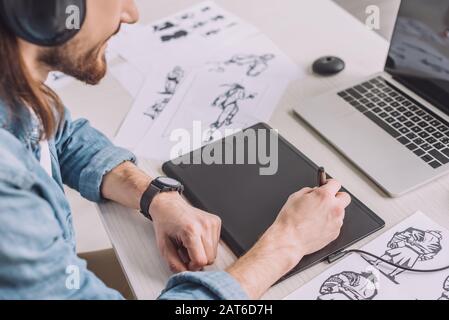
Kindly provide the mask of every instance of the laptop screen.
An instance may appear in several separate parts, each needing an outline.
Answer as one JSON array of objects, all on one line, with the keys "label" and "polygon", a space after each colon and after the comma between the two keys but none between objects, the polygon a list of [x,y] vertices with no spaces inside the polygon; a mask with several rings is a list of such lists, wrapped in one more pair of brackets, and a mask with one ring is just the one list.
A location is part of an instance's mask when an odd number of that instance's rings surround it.
[{"label": "laptop screen", "polygon": [[449,0],[403,0],[399,12],[385,69],[389,73],[397,80],[449,115]]}]

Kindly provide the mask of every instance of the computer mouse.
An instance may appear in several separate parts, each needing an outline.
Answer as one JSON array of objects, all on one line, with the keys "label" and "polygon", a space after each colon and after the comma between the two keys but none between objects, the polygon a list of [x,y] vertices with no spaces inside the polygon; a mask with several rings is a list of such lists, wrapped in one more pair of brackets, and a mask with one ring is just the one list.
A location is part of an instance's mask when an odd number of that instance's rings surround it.
[{"label": "computer mouse", "polygon": [[334,75],[344,70],[345,66],[345,62],[340,58],[333,56],[324,56],[326,57],[322,57],[315,61],[312,67],[314,73],[324,76]]}]

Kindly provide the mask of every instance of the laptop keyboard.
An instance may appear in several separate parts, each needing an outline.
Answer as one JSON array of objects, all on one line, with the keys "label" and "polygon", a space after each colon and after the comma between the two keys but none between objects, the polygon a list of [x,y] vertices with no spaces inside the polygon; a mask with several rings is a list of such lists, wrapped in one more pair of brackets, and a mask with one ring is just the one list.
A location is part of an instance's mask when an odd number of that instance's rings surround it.
[{"label": "laptop keyboard", "polygon": [[434,169],[438,168],[445,164],[449,163],[449,123],[430,111],[413,99],[392,86],[382,77],[378,77],[338,93],[338,95],[375,123],[399,142]]}]

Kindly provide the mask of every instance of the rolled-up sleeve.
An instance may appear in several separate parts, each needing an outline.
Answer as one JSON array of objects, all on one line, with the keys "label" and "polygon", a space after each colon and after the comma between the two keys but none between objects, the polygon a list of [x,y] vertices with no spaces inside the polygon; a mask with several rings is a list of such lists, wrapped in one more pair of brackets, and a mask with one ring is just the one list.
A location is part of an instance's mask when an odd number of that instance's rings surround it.
[{"label": "rolled-up sleeve", "polygon": [[119,147],[114,146],[110,140],[97,130],[90,126],[89,122],[83,119],[72,121],[69,111],[66,108],[64,119],[59,129],[55,139],[55,143],[63,182],[70,187],[79,191],[82,196],[91,201],[98,202],[102,201],[101,190],[101,185],[104,175],[109,172],[122,163],[128,161],[136,162],[136,158],[134,154],[129,151]]},{"label": "rolled-up sleeve", "polygon": [[249,298],[240,285],[232,276],[225,272],[217,271],[219,272],[184,272],[171,277],[165,289],[159,297],[160,300],[248,300]]}]

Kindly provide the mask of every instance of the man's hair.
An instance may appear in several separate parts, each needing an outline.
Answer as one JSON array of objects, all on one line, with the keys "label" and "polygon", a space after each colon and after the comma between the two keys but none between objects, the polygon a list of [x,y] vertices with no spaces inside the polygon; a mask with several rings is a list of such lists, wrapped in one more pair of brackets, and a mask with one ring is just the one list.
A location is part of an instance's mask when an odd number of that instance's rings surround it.
[{"label": "man's hair", "polygon": [[17,37],[4,25],[0,18],[0,99],[7,107],[12,119],[17,119],[20,123],[30,119],[21,119],[18,115],[29,114],[21,112],[20,108],[31,108],[40,122],[41,126],[40,138],[48,139],[54,135],[59,125],[60,120],[63,116],[64,110],[62,103],[55,92],[43,83],[40,83],[33,79],[25,64],[24,60],[20,52]]}]

